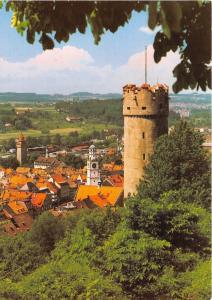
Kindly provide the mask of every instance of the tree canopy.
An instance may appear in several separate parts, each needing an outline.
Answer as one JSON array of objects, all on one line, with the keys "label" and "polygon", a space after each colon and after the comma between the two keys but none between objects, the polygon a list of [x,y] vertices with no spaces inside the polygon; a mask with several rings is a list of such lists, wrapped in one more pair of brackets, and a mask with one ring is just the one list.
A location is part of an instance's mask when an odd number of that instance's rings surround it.
[{"label": "tree canopy", "polygon": [[6,10],[11,10],[13,14],[11,22],[13,27],[21,34],[26,33],[26,38],[29,43],[33,44],[37,33],[44,50],[54,48],[55,42],[68,41],[70,36],[76,32],[85,33],[87,27],[90,27],[92,33],[96,44],[100,42],[102,35],[107,31],[114,33],[122,26],[129,22],[133,12],[137,12],[146,11],[148,15],[148,26],[152,30],[159,26],[154,42],[154,58],[157,63],[170,51],[179,51],[180,55],[181,61],[173,70],[173,74],[176,80],[173,86],[174,93],[184,89],[192,88],[190,89],[200,88],[205,91],[208,87],[211,88],[211,73],[209,65],[211,57],[211,49],[210,45],[211,33],[211,1],[8,1],[6,5]]},{"label": "tree canopy", "polygon": [[170,134],[161,136],[157,141],[155,145],[154,152],[150,158],[150,163],[146,166],[144,178],[140,185],[139,184],[138,192],[141,198],[150,198],[156,200],[165,192],[172,190],[178,191],[188,202],[195,202],[205,207],[210,207],[210,167],[209,158],[206,152],[202,147],[203,139],[202,135],[194,130],[186,121],[180,121],[175,127]]}]

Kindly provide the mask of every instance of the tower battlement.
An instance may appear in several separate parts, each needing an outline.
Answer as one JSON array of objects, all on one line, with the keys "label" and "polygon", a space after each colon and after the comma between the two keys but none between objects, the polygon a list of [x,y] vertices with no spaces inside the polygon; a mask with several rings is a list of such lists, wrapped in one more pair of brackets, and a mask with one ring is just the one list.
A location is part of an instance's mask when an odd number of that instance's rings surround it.
[{"label": "tower battlement", "polygon": [[168,90],[168,86],[164,84],[158,84],[151,86],[145,83],[140,86],[137,86],[133,84],[128,84],[123,87],[123,115],[126,116],[150,116],[159,115],[164,116],[168,116],[169,108]]}]

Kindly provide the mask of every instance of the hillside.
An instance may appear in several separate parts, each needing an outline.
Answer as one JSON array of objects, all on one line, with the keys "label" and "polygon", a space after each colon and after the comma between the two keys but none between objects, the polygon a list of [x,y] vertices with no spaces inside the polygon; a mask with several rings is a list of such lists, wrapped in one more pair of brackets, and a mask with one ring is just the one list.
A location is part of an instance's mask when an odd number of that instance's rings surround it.
[{"label": "hillside", "polygon": [[[69,95],[56,94],[52,95],[48,94],[26,93],[16,93],[10,92],[4,93],[0,93],[0,102],[50,102],[74,100],[76,101],[85,100],[104,100],[117,99],[121,99],[122,97],[121,93],[104,93],[106,94],[97,93],[83,92],[79,91],[79,92],[69,94]],[[187,103],[206,104],[211,105],[211,95],[206,93],[193,93],[191,94],[170,94],[170,103],[183,102]]]},{"label": "hillside", "polygon": [[82,100],[97,99],[101,100],[106,99],[104,100],[113,99],[119,99],[121,98],[121,94],[116,93],[98,94],[97,93],[81,92],[74,93],[67,95],[56,94],[54,95],[46,94],[26,93],[17,93],[9,92],[7,93],[0,93],[0,102],[54,102],[62,100],[64,101],[71,100]]}]

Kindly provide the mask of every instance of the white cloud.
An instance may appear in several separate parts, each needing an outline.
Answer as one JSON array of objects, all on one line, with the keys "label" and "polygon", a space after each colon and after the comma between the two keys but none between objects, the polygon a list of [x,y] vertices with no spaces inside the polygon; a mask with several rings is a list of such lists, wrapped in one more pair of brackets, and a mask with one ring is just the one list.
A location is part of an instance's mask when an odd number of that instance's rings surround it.
[{"label": "white cloud", "polygon": [[157,27],[153,30],[152,30],[147,26],[142,26],[139,28],[139,32],[140,31],[143,33],[151,35],[155,34],[158,30],[159,32],[160,27],[159,26]]},{"label": "white cloud", "polygon": [[[122,92],[122,87],[127,83],[141,84],[144,80],[144,51],[136,53],[129,57],[128,61],[124,64],[117,67],[109,65],[100,66],[96,65],[95,60],[86,50],[70,46],[45,51],[38,55],[23,62],[10,62],[0,57],[0,89],[2,92],[7,91],[26,92],[49,93],[62,93],[66,94],[78,91],[103,92]],[[172,70],[179,61],[179,55],[170,51],[166,58],[163,58],[159,64],[155,64],[153,57],[153,47],[149,46],[147,50],[148,64],[148,82],[153,85],[158,81],[167,84],[171,86],[173,82]]]}]

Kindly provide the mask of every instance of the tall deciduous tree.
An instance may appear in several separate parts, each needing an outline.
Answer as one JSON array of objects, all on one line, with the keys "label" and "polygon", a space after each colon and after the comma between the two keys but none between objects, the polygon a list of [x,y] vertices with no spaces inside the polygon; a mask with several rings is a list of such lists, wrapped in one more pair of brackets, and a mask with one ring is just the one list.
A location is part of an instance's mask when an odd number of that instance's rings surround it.
[{"label": "tall deciduous tree", "polygon": [[185,121],[182,121],[177,124],[172,132],[168,135],[161,136],[156,143],[153,155],[150,157],[150,161],[146,168],[144,178],[138,188],[138,193],[141,198],[150,198],[156,200],[159,198],[162,193],[171,190],[181,190],[182,194],[182,197],[189,199],[190,197],[190,202],[197,202],[205,207],[210,207],[210,168],[208,156],[202,146],[203,138],[200,133],[194,131]]},{"label": "tall deciduous tree", "polygon": [[33,44],[37,33],[39,36],[39,40],[45,50],[54,48],[54,41],[60,42],[62,41],[67,42],[72,34],[76,32],[85,33],[87,27],[90,27],[96,44],[100,42],[101,36],[107,31],[116,32],[120,26],[123,26],[130,21],[133,12],[147,11],[148,15],[148,27],[153,30],[157,25],[162,27],[155,36],[154,47],[155,51],[154,56],[155,61],[159,62],[170,50],[175,51],[179,50],[181,61],[175,68],[173,72],[177,80],[173,85],[173,89],[176,93],[183,89],[193,88],[200,88],[205,91],[207,87],[211,87],[211,74],[209,66],[211,55],[210,41],[211,37],[211,5],[210,1],[8,1],[5,9],[13,11],[12,21],[12,26],[16,28],[18,32],[22,34],[26,31],[26,38],[29,43]]}]

